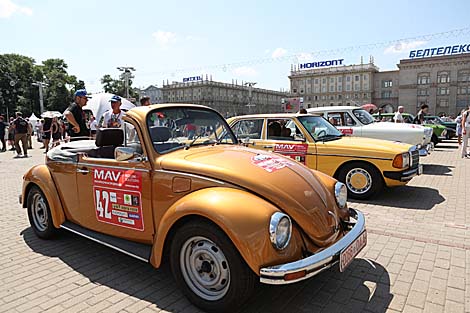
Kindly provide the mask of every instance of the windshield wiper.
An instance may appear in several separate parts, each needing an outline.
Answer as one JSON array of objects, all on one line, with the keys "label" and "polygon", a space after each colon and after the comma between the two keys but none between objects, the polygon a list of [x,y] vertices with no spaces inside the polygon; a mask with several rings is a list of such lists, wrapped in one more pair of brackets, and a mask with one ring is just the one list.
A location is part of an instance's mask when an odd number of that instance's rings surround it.
[{"label": "windshield wiper", "polygon": [[340,134],[342,135],[327,134],[329,135],[324,135],[317,138],[317,140],[324,141],[330,141],[334,140],[339,139],[344,135]]},{"label": "windshield wiper", "polygon": [[191,142],[191,143],[185,145],[185,149],[187,150],[188,149],[194,144],[197,139],[201,138],[201,134],[197,135],[196,135],[192,141]]}]

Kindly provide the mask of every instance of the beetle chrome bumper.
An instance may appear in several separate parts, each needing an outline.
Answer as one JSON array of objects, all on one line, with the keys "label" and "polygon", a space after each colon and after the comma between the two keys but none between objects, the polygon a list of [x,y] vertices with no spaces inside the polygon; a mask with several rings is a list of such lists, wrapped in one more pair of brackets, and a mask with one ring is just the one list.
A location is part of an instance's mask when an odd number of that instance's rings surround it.
[{"label": "beetle chrome bumper", "polygon": [[[365,229],[365,217],[361,212],[350,208],[351,217],[355,219],[356,221],[352,229],[341,239],[331,246],[313,255],[303,259],[289,263],[263,268],[260,271],[260,281],[261,283],[278,285],[294,283],[314,276],[338,263],[340,254],[344,250],[360,236]],[[289,274],[293,274],[304,271],[305,275],[298,278],[286,280],[285,277]]]}]

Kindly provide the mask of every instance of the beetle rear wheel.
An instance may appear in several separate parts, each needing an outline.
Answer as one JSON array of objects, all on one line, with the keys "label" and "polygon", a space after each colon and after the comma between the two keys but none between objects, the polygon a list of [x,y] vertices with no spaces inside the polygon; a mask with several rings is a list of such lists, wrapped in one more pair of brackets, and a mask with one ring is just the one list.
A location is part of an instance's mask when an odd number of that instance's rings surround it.
[{"label": "beetle rear wheel", "polygon": [[171,243],[170,258],[172,270],[175,279],[192,303],[207,311],[214,312],[221,312],[232,311],[240,306],[250,295],[254,288],[256,281],[256,277],[248,267],[228,237],[215,225],[199,221],[185,225],[178,229]]},{"label": "beetle rear wheel", "polygon": [[53,224],[52,217],[49,206],[48,202],[42,191],[35,185],[28,193],[27,202],[28,217],[32,228],[36,235],[41,238],[46,239],[52,238],[56,231],[56,229]]}]

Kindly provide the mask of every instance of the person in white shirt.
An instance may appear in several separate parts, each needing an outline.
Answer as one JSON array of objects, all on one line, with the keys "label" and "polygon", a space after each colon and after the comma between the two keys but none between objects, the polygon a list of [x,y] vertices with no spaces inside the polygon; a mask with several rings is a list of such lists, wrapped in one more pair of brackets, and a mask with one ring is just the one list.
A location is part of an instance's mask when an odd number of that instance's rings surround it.
[{"label": "person in white shirt", "polygon": [[105,112],[102,117],[100,122],[99,127],[106,128],[121,128],[123,124],[122,116],[123,117],[125,113],[120,109],[121,103],[121,97],[114,95],[110,100],[112,109]]},{"label": "person in white shirt", "polygon": [[467,150],[468,140],[470,136],[470,104],[462,115],[462,119],[461,123],[463,139],[462,137],[462,141],[463,140],[461,156],[463,158],[470,158],[470,155]]},{"label": "person in white shirt", "polygon": [[96,119],[93,115],[91,115],[89,123],[89,127],[91,136],[93,139],[96,137],[97,127],[98,127],[98,123]]},{"label": "person in white shirt", "polygon": [[393,118],[394,122],[397,123],[403,123],[404,121],[402,114],[404,111],[404,107],[399,105],[397,113],[396,111],[395,114]]}]

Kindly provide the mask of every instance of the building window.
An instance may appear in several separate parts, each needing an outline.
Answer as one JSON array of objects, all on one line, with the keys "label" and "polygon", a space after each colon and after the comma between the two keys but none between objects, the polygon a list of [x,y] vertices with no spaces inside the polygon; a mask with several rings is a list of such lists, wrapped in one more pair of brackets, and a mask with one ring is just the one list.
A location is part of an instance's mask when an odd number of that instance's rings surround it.
[{"label": "building window", "polygon": [[330,86],[330,92],[334,92],[334,86]]},{"label": "building window", "polygon": [[342,77],[338,77],[337,80],[340,84],[342,81]]},{"label": "building window", "polygon": [[449,95],[449,88],[447,87],[439,87],[437,91],[437,94],[440,95]]},{"label": "building window", "polygon": [[316,87],[315,85],[314,90],[315,93],[319,93],[320,91],[320,89],[317,85]]},{"label": "building window", "polygon": [[417,84],[419,85],[430,84],[430,74],[428,73],[421,73],[423,74],[419,74],[418,77]]},{"label": "building window", "polygon": [[461,95],[470,94],[470,86],[461,86],[463,87],[458,87],[458,91],[457,89],[459,95]]},{"label": "building window", "polygon": [[340,84],[338,87],[338,92],[342,92],[342,87]]},{"label": "building window", "polygon": [[342,99],[342,95],[340,93],[338,96],[338,100],[341,100]]},{"label": "building window", "polygon": [[326,84],[326,78],[323,78],[322,81],[323,84]]},{"label": "building window", "polygon": [[363,86],[363,90],[369,90],[369,84],[368,83],[364,83]]},{"label": "building window", "polygon": [[314,84],[318,84],[319,83],[319,79],[317,77],[314,82],[316,83]]},{"label": "building window", "polygon": [[334,78],[332,76],[330,79],[330,83],[334,83]]},{"label": "building window", "polygon": [[462,70],[458,72],[458,81],[461,82],[470,82],[470,70]]},{"label": "building window", "polygon": [[318,96],[316,94],[314,97],[314,100],[318,100]]},{"label": "building window", "polygon": [[382,87],[385,88],[391,88],[393,84],[392,80],[382,80]]},{"label": "building window", "polygon": [[326,100],[326,96],[324,94],[322,97],[322,100]]},{"label": "building window", "polygon": [[322,92],[326,92],[326,86],[322,86]]},{"label": "building window", "polygon": [[366,74],[363,75],[363,80],[367,80],[368,79],[368,75]]},{"label": "building window", "polygon": [[383,98],[387,99],[392,97],[392,92],[388,90],[386,91],[382,91],[381,94],[381,98]]},{"label": "building window", "polygon": [[334,100],[334,96],[332,95],[330,95],[329,99],[332,100]]},{"label": "building window", "polygon": [[367,99],[368,98],[368,94],[366,93],[364,93],[363,96],[364,99]]},{"label": "building window", "polygon": [[355,83],[354,88],[355,91],[359,91],[360,89],[360,87],[357,83],[356,85]]},{"label": "building window", "polygon": [[301,88],[300,93],[303,94],[304,92],[303,88],[302,90]]},{"label": "building window", "polygon": [[354,99],[358,99],[359,97],[360,96],[356,93],[355,95],[354,93]]},{"label": "building window", "polygon": [[442,107],[448,107],[449,105],[449,100],[447,99],[440,99],[438,103],[439,106]]},{"label": "building window", "polygon": [[429,94],[429,90],[427,89],[418,89],[417,91],[417,95],[420,96],[428,96]]},{"label": "building window", "polygon": [[449,83],[450,81],[450,77],[449,72],[439,72],[437,78],[438,83]]},{"label": "building window", "polygon": [[351,87],[348,83],[348,85],[346,85],[346,91],[351,91]]},{"label": "building window", "polygon": [[351,77],[349,76],[347,76],[346,79],[347,82],[350,82],[351,81]]},{"label": "building window", "polygon": [[297,89],[295,87],[293,90],[293,93],[296,93],[297,91]]},{"label": "building window", "polygon": [[359,75],[355,75],[355,81],[359,81]]}]

